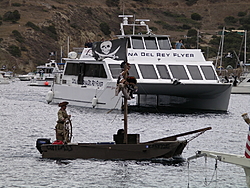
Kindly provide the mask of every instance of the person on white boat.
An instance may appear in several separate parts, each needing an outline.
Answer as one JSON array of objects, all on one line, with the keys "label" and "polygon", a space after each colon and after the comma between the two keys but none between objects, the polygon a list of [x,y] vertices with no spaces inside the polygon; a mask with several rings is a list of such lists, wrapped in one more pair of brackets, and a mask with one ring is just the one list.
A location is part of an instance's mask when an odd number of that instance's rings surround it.
[{"label": "person on white boat", "polygon": [[183,47],[185,50],[185,47],[182,42],[182,40],[179,40],[175,45],[175,49],[181,49]]},{"label": "person on white boat", "polygon": [[64,124],[66,121],[66,120],[71,118],[71,115],[68,115],[66,110],[67,106],[70,103],[66,102],[62,102],[57,105],[60,107],[61,107],[58,112],[58,116],[57,125],[55,126],[56,134],[56,139],[59,140],[64,141],[65,137],[64,139]]}]

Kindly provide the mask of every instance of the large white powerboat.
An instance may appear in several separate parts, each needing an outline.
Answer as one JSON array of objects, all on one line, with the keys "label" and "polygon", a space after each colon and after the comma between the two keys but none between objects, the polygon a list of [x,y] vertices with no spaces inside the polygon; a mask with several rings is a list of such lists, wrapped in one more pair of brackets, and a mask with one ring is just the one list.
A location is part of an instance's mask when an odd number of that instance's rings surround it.
[{"label": "large white powerboat", "polygon": [[[130,103],[136,106],[143,106],[166,107],[182,109],[204,110],[211,111],[227,111],[232,87],[230,83],[221,83],[217,75],[214,67],[211,61],[206,61],[200,49],[173,49],[168,35],[161,35],[153,34],[145,22],[150,20],[137,19],[131,24],[128,20],[133,15],[119,15],[124,19],[120,25],[121,35],[117,35],[118,39],[114,40],[94,43],[92,48],[84,48],[80,54],[74,52],[70,52],[68,58],[64,58],[65,65],[63,74],[57,77],[46,97],[47,102],[58,103],[62,101],[69,101],[71,105],[86,107],[92,107],[104,109],[122,109],[123,98],[120,92],[116,97],[115,92],[117,85],[117,79],[121,70],[120,64],[125,60],[130,63],[129,75],[135,77],[137,81],[138,90],[135,92],[136,96]],[[131,30],[131,34],[124,33]],[[117,44],[120,41],[121,45]]]}]

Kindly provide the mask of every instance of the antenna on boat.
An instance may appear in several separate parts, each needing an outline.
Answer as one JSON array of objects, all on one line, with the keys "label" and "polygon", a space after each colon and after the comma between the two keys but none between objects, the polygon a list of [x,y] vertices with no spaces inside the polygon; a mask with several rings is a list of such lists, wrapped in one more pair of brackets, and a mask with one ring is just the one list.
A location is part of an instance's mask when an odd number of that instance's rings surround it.
[{"label": "antenna on boat", "polygon": [[151,33],[151,29],[150,31],[149,26],[144,22],[151,21],[148,19],[137,19],[134,21],[139,22],[141,23],[138,23],[142,26],[145,26],[147,31],[147,34],[150,34]]},{"label": "antenna on boat", "polygon": [[121,34],[124,35],[125,35],[123,26],[126,25],[130,25],[128,23],[128,19],[129,17],[133,17],[133,15],[120,15],[117,17],[122,17],[123,19],[123,21],[120,25]]},{"label": "antenna on boat", "polygon": [[123,14],[124,16],[124,1],[122,1],[122,6]]}]

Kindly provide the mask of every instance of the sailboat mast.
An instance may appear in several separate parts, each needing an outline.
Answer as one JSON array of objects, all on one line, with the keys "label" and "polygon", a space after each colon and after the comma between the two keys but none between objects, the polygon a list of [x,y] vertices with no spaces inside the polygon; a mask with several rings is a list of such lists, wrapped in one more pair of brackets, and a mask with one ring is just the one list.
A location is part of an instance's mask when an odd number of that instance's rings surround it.
[{"label": "sailboat mast", "polygon": [[221,54],[220,61],[220,74],[221,72],[222,65],[223,51],[224,42],[225,32],[225,27],[223,27],[222,37],[221,50],[220,56]]},{"label": "sailboat mast", "polygon": [[245,30],[245,34],[244,38],[245,36],[244,47],[244,67],[246,63],[246,44],[247,34],[247,30]]}]

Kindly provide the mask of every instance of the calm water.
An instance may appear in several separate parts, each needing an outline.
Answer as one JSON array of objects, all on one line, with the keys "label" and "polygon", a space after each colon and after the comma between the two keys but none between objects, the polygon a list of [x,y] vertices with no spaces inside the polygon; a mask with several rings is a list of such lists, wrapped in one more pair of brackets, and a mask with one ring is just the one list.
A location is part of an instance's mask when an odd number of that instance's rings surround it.
[{"label": "calm water", "polygon": [[[1,136],[0,144],[1,148],[0,157],[0,187],[94,187],[115,188],[119,187],[130,188],[138,187],[171,188],[179,188],[188,187],[192,188],[209,187],[219,187],[242,188],[246,187],[244,170],[234,165],[218,162],[218,167],[215,173],[215,160],[208,158],[207,163],[203,157],[192,161],[189,166],[186,162],[176,165],[168,165],[164,163],[129,161],[80,160],[64,161],[60,163],[53,160],[43,159],[35,147],[36,139],[42,137],[55,139],[54,130],[58,108],[56,105],[48,105],[45,101],[45,96],[49,89],[47,88],[27,86],[27,82],[16,81],[8,85],[0,85],[0,114]],[[238,154],[244,154],[246,138],[248,127],[240,115],[245,112],[249,113],[250,95],[232,95],[228,113],[219,114],[215,113],[209,114],[203,113],[197,114],[131,113],[129,115],[129,133],[140,133],[141,141],[146,141],[200,128],[211,126],[211,130],[191,141],[183,153],[184,159],[194,155],[196,150],[210,150]],[[68,112],[72,115],[73,131],[73,142],[97,142],[112,141],[112,136],[118,129],[123,127],[122,122],[123,115],[117,111],[109,113],[105,110],[79,108],[68,106]]]}]

